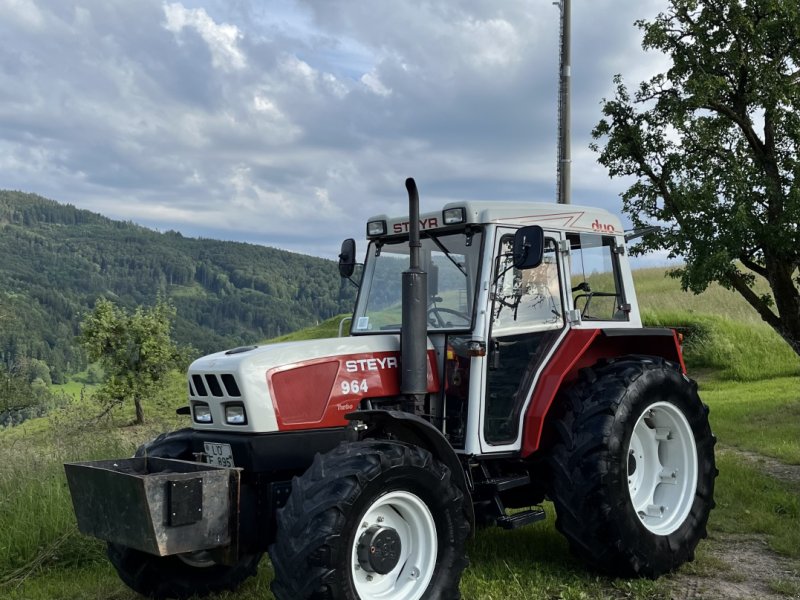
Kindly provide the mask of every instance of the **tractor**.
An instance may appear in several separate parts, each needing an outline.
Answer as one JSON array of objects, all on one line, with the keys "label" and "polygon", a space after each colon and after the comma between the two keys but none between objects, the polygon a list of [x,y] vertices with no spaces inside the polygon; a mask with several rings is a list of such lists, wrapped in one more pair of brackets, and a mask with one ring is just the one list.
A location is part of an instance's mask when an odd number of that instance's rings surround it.
[{"label": "tractor", "polygon": [[408,178],[409,214],[396,219],[381,214],[366,222],[366,259],[357,265],[355,240],[344,240],[339,258],[339,273],[359,288],[348,336],[235,348],[195,360],[188,372],[188,406],[178,410],[191,419],[191,427],[163,434],[140,447],[133,458],[66,464],[66,471],[80,530],[107,541],[109,559],[127,586],[153,598],[185,598],[238,588],[268,551],[275,574],[271,587],[277,599],[417,600],[459,598],[459,580],[468,563],[465,546],[477,527],[519,528],[545,519],[542,503],[548,498],[555,507],[557,529],[567,538],[571,551],[595,571],[619,577],[658,577],[693,559],[696,546],[705,535],[717,472],[708,413],[684,367],[680,335],[670,328],[643,328],[620,220],[602,209],[547,203],[457,202],[421,215],[416,184]]}]

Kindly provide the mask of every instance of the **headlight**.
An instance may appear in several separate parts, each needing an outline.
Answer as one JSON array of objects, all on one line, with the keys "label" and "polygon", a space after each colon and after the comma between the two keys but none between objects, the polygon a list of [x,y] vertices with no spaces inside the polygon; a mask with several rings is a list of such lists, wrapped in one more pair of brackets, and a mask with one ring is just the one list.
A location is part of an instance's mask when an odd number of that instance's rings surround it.
[{"label": "headlight", "polygon": [[445,225],[451,225],[463,223],[466,221],[465,210],[462,206],[458,208],[451,208],[443,211],[443,221]]},{"label": "headlight", "polygon": [[202,423],[212,423],[212,417],[209,405],[205,403],[196,403],[193,405],[194,417],[195,422]]},{"label": "headlight", "polygon": [[243,405],[235,404],[230,404],[225,406],[225,415],[226,423],[233,425],[243,425],[247,424],[247,420],[244,407]]},{"label": "headlight", "polygon": [[381,220],[379,221],[372,221],[367,223],[367,237],[373,237],[385,235],[387,231],[387,225],[385,220]]}]

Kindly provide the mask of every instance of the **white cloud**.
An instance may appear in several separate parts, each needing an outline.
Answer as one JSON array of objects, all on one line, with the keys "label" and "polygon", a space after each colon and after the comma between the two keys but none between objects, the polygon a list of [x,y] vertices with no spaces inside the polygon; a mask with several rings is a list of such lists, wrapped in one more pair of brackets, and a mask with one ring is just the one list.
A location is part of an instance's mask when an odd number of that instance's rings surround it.
[{"label": "white cloud", "polygon": [[370,72],[363,75],[360,80],[363,85],[373,93],[379,96],[391,96],[392,90],[388,88],[381,82],[379,77],[374,72]]},{"label": "white cloud", "polygon": [[36,30],[41,28],[44,24],[44,19],[34,0],[0,0],[0,14],[3,14],[3,19],[14,23],[15,26],[30,30]]},{"label": "white cloud", "polygon": [[225,69],[241,69],[245,67],[246,61],[245,56],[238,47],[238,42],[242,35],[237,27],[229,24],[217,24],[208,14],[204,8],[188,9],[179,3],[171,3],[163,6],[166,21],[165,28],[176,35],[182,32],[184,28],[193,28],[203,39],[207,43],[212,55],[214,67]]},{"label": "white cloud", "polygon": [[501,68],[518,62],[522,59],[521,46],[521,37],[512,24],[505,20],[500,18],[486,20],[466,19],[459,25],[459,32],[469,49],[470,60],[478,67],[486,67]]}]

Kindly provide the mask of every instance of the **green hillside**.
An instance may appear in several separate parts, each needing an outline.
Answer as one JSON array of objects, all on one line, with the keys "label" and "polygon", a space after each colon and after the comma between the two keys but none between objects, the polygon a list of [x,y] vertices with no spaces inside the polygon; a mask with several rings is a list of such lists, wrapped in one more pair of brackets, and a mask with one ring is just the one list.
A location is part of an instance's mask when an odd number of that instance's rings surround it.
[{"label": "green hillside", "polygon": [[304,327],[350,310],[354,297],[352,285],[342,285],[334,262],[251,244],[187,238],[176,232],[161,233],[127,222],[121,222],[34,195],[0,190],[0,317],[0,363],[10,364],[21,355],[41,359],[50,365],[55,381],[63,380],[63,374],[84,369],[84,360],[74,340],[82,314],[90,310],[97,297],[105,296],[128,307],[153,303],[159,293],[170,298],[178,309],[175,337],[181,344],[189,344],[204,353],[276,336]]}]

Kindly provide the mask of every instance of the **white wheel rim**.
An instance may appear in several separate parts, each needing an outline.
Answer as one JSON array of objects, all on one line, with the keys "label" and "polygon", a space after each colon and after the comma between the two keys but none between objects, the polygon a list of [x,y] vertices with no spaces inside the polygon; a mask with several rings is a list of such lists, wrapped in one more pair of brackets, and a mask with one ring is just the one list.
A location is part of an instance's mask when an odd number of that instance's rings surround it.
[{"label": "white wheel rim", "polygon": [[690,512],[696,492],[698,472],[698,462],[694,436],[687,420],[682,411],[670,402],[657,402],[650,405],[641,415],[634,426],[627,453],[628,483],[631,502],[643,526],[652,533],[659,535],[668,535],[675,531],[683,524]]},{"label": "white wheel rim", "polygon": [[[427,589],[434,574],[438,548],[436,526],[428,506],[417,496],[407,491],[394,491],[381,496],[372,503],[363,514],[351,548],[351,576],[360,600],[419,600]],[[397,531],[401,544],[400,558],[393,570],[384,575],[368,572],[360,566],[357,550],[360,535],[372,526],[389,527]]]}]

